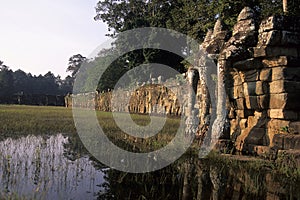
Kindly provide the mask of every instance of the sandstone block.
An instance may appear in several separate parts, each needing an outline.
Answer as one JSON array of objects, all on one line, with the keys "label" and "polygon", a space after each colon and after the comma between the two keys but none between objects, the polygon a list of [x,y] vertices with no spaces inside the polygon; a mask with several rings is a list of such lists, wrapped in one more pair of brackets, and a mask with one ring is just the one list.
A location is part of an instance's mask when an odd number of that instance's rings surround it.
[{"label": "sandstone block", "polygon": [[269,102],[270,96],[268,95],[260,95],[259,97],[258,95],[258,100],[259,108],[262,109],[268,109],[269,107]]},{"label": "sandstone block", "polygon": [[247,71],[244,71],[239,73],[242,80],[242,82],[250,82],[257,81],[259,78],[259,71],[255,70],[251,70]]},{"label": "sandstone block", "polygon": [[262,60],[263,65],[266,67],[274,67],[281,66],[296,67],[300,67],[300,59],[297,57],[280,56],[276,56],[271,58],[266,58]]},{"label": "sandstone block", "polygon": [[292,132],[292,133],[296,134],[300,134],[300,121],[295,121],[297,122],[291,122],[289,128],[290,126],[290,128]]},{"label": "sandstone block", "polygon": [[296,111],[296,110],[300,110],[299,98],[300,94],[298,93],[281,93],[279,94],[271,94],[270,97],[270,102],[269,107],[272,109],[288,109]]},{"label": "sandstone block", "polygon": [[231,99],[235,99],[244,97],[243,88],[243,86],[236,86],[234,87],[229,89],[229,94],[228,94]]},{"label": "sandstone block", "polygon": [[244,95],[247,96],[256,96],[256,82],[246,82],[248,83],[243,83]]},{"label": "sandstone block", "polygon": [[281,127],[284,127],[289,126],[290,122],[291,121],[286,120],[272,119],[270,119],[267,123],[267,127],[268,129],[277,130],[279,131]]},{"label": "sandstone block", "polygon": [[256,84],[256,89],[255,91],[256,95],[262,95],[268,93],[268,84],[265,82],[261,81],[257,81]]},{"label": "sandstone block", "polygon": [[298,113],[292,110],[276,109],[270,109],[269,111],[268,109],[268,114],[270,118],[277,119],[293,120],[297,120],[298,118]]},{"label": "sandstone block", "polygon": [[246,117],[250,116],[254,114],[254,111],[252,110],[236,110],[236,113],[239,118],[248,118]]},{"label": "sandstone block", "polygon": [[272,31],[264,32],[260,34],[259,33],[258,40],[259,38],[258,45],[259,46],[296,46],[300,45],[300,34],[294,32],[284,31],[274,30]]},{"label": "sandstone block", "polygon": [[238,110],[242,110],[245,109],[245,99],[243,98],[240,98],[236,99],[236,107]]},{"label": "sandstone block", "polygon": [[256,58],[249,58],[251,59],[248,59],[241,61],[236,62],[233,64],[233,68],[235,68],[239,70],[248,70],[259,69],[263,67],[261,60]]},{"label": "sandstone block", "polygon": [[272,81],[281,80],[287,80],[296,81],[300,81],[300,67],[291,68],[289,67],[276,67],[272,68]]},{"label": "sandstone block", "polygon": [[267,18],[262,21],[259,28],[259,33],[260,33],[272,30],[282,30],[295,32],[299,32],[300,30],[300,19],[297,17],[287,16],[279,15],[275,15]]},{"label": "sandstone block", "polygon": [[253,54],[255,58],[258,57],[270,57],[283,56],[287,56],[298,57],[298,49],[295,47],[278,47],[276,46],[272,47],[266,46],[262,46],[260,47],[254,47],[253,50],[254,50]]},{"label": "sandstone block", "polygon": [[239,123],[240,128],[243,129],[247,128],[248,126],[247,119],[241,119]]},{"label": "sandstone block", "polygon": [[258,97],[256,96],[247,96],[245,97],[246,107],[248,109],[257,110],[261,109],[260,108],[258,101]]},{"label": "sandstone block", "polygon": [[262,81],[271,81],[272,77],[272,70],[267,68],[266,69],[262,69],[260,72],[260,77],[258,78]]},{"label": "sandstone block", "polygon": [[249,133],[247,137],[245,138],[244,142],[248,144],[263,145],[267,144],[266,143],[266,132],[264,128],[253,128],[249,130]]},{"label": "sandstone block", "polygon": [[280,45],[281,43],[282,36],[281,31],[276,30],[272,30],[274,31],[263,32],[259,34],[258,39],[258,46],[269,46]]},{"label": "sandstone block", "polygon": [[291,93],[295,93],[300,94],[300,82],[287,81],[281,80],[276,80],[278,81],[273,81],[269,83],[269,90],[271,94],[284,93],[284,92]]}]

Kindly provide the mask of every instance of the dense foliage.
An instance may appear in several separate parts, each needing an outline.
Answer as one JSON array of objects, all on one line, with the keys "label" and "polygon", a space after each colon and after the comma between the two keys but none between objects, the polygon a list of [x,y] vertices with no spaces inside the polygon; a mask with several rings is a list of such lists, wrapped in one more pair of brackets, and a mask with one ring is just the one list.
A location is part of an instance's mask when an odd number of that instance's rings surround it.
[{"label": "dense foliage", "polygon": [[[126,46],[130,46],[130,43],[124,42],[117,37],[119,33],[136,28],[149,27],[158,27],[171,29],[187,35],[199,42],[203,40],[205,35],[208,30],[213,28],[215,21],[219,18],[223,21],[228,30],[231,30],[236,21],[238,15],[244,6],[251,7],[256,13],[257,19],[260,20],[268,16],[276,14],[283,14],[282,7],[282,0],[220,0],[168,0],[164,1],[156,0],[149,0],[145,1],[139,0],[103,0],[98,2],[96,9],[96,13],[95,20],[100,20],[108,25],[108,32],[107,36],[117,38],[115,45],[115,50],[122,49]],[[100,90],[109,88],[113,88],[114,81],[120,78],[119,73],[113,74],[114,71],[124,70],[124,66],[127,66],[127,70],[131,69],[143,63],[157,63],[166,64],[181,72],[186,71],[183,63],[183,59],[175,55],[156,49],[141,49],[126,54],[119,58],[109,70],[111,73],[107,71],[107,84],[103,87],[103,80],[99,85]],[[299,0],[288,0],[288,6],[289,12],[284,14],[295,15],[299,15],[300,11]]]}]

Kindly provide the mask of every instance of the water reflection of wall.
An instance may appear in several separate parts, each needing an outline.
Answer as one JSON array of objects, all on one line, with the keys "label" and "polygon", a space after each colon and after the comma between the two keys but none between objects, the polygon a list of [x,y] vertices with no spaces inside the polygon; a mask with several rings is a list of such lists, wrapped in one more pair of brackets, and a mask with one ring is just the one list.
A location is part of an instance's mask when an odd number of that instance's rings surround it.
[{"label": "water reflection of wall", "polygon": [[73,160],[68,159],[64,154],[67,154],[66,150],[63,145],[68,143],[68,138],[59,134],[51,136],[29,136],[16,139],[9,138],[0,142],[0,190],[0,196],[4,196],[14,195],[40,199],[90,199],[95,198],[94,195],[102,189],[98,186],[104,183],[103,173],[95,168],[92,161],[87,157],[78,156]]}]

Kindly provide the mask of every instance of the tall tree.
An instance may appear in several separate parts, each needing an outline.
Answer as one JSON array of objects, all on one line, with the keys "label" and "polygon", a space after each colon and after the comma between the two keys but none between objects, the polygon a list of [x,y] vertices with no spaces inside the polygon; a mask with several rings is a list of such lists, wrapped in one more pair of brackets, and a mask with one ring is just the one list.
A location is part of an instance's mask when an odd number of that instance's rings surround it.
[{"label": "tall tree", "polygon": [[72,73],[72,77],[75,77],[77,74],[79,70],[81,65],[86,59],[86,57],[85,57],[80,54],[76,54],[69,58],[68,67],[67,66],[67,71],[70,71]]}]

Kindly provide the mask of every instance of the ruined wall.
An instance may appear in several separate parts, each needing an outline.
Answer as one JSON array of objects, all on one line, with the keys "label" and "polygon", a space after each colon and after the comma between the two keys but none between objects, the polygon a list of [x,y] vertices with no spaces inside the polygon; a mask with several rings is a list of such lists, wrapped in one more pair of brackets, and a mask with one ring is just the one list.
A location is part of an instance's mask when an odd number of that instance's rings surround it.
[{"label": "ruined wall", "polygon": [[[272,16],[260,22],[257,21],[254,12],[249,8],[244,8],[238,17],[237,22],[232,31],[227,31],[220,20],[217,21],[213,31],[209,31],[200,47],[214,63],[210,63],[207,59],[199,58],[197,65],[188,70],[198,71],[197,80],[196,101],[194,107],[199,109],[199,123],[197,135],[204,136],[212,123],[211,119],[212,105],[211,99],[216,95],[209,92],[207,86],[212,86],[218,89],[212,93],[217,93],[219,104],[217,108],[217,113],[221,114],[220,109],[225,109],[226,119],[219,121],[224,128],[217,131],[223,131],[222,140],[229,141],[234,141],[235,146],[238,151],[262,154],[269,152],[272,148],[279,149],[300,148],[300,136],[295,135],[300,132],[300,105],[297,100],[300,99],[300,17]],[[187,96],[187,91],[182,90],[178,85],[168,88],[156,84],[141,87],[134,91],[123,92],[119,94],[121,98],[116,101],[113,110],[122,112],[128,110],[133,113],[161,113],[164,108],[167,114],[174,115],[180,115],[189,111],[181,107],[173,91],[179,92],[183,95]],[[87,94],[82,96],[82,100],[73,102],[76,106],[92,108],[103,111],[112,111],[111,99],[112,92],[97,94]],[[214,80],[209,80],[204,77],[209,77],[217,65],[218,71]],[[126,104],[123,100],[130,97],[130,103]],[[281,134],[289,134],[289,139],[284,138]],[[70,106],[73,101],[69,100],[65,105]],[[220,83],[224,82],[224,87],[220,89]],[[220,94],[225,92],[226,96]]]},{"label": "ruined wall", "polygon": [[[225,32],[220,28],[215,28],[213,34],[209,32],[208,37],[202,46],[209,55],[213,55],[219,67],[225,67],[225,81],[227,97],[226,110],[227,108],[227,117],[230,123],[230,134],[227,138],[235,141],[235,145],[238,151],[261,153],[267,153],[271,149],[268,147],[284,148],[282,136],[281,138],[275,134],[292,134],[299,133],[300,129],[300,105],[298,102],[300,95],[300,18],[284,16],[272,16],[262,21],[259,25],[255,19],[254,12],[249,8],[244,8],[238,18],[237,24],[234,26],[231,37],[227,41],[223,34],[217,36],[216,31]],[[219,22],[217,22],[216,27],[222,27]],[[297,135],[293,138],[297,141]]]},{"label": "ruined wall", "polygon": [[[121,90],[123,89],[113,91],[118,98],[115,98],[112,106],[112,92],[98,93],[94,93],[78,94],[75,99],[74,96],[66,96],[66,106],[71,108],[72,104],[76,107],[90,108],[102,111],[110,111],[127,112],[145,114],[153,113],[158,114],[162,114],[164,113],[169,115],[180,116],[183,112],[176,94],[180,94],[186,91],[181,91],[180,86],[166,87],[156,84],[153,84],[140,87],[136,90],[132,91]],[[126,102],[126,98],[130,99]]]}]

